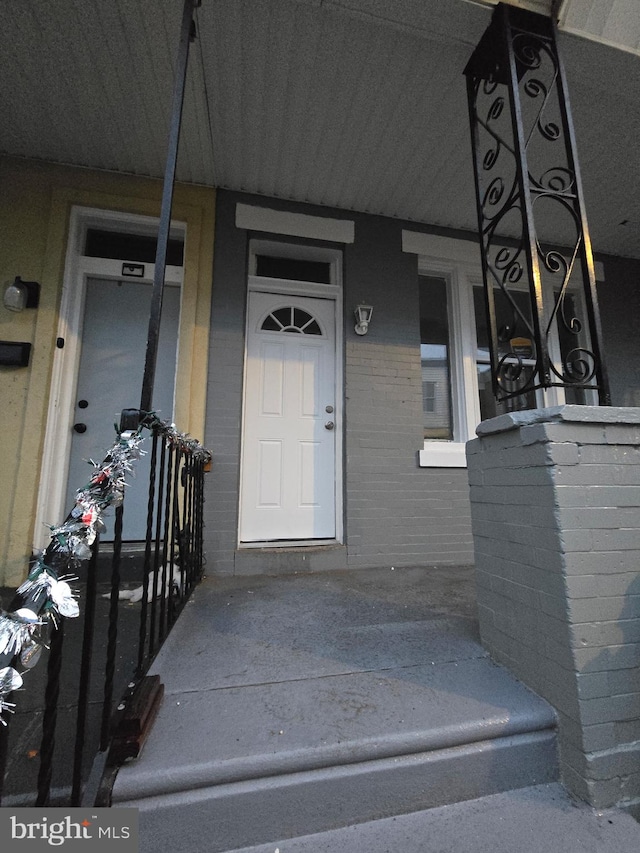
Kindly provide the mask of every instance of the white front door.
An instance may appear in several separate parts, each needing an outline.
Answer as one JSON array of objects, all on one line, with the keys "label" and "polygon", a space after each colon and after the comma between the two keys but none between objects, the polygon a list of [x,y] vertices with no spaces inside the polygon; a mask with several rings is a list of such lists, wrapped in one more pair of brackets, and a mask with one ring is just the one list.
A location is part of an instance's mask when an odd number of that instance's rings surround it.
[{"label": "white front door", "polygon": [[[93,470],[86,460],[100,462],[117,437],[114,425],[119,423],[122,408],[137,408],[140,400],[153,284],[132,279],[114,280],[92,276],[87,279],[84,318],[69,470],[66,506],[69,510],[73,505],[76,490],[86,484]],[[156,411],[162,420],[172,421],[180,302],[180,287],[165,285],[153,398]],[[134,472],[128,477],[123,519],[123,538],[130,541],[145,540],[150,458],[148,454],[136,463]],[[105,519],[107,531],[102,538],[113,539],[113,510]],[[150,451],[150,441],[143,444],[145,450]]]},{"label": "white front door", "polygon": [[328,299],[249,292],[246,356],[240,511],[240,542],[250,542],[331,539],[336,537],[336,470],[335,301]]}]

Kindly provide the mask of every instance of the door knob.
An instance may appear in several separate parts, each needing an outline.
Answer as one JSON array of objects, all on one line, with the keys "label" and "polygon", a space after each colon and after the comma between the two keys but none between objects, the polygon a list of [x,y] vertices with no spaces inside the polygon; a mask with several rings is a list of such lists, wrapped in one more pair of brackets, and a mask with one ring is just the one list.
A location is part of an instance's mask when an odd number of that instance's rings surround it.
[{"label": "door knob", "polygon": [[76,433],[80,433],[81,434],[86,432],[87,428],[86,424],[84,423],[77,423],[73,425],[73,429]]},{"label": "door knob", "polygon": [[334,428],[334,423],[333,421],[329,421],[325,423],[325,429],[329,430],[333,430]]}]

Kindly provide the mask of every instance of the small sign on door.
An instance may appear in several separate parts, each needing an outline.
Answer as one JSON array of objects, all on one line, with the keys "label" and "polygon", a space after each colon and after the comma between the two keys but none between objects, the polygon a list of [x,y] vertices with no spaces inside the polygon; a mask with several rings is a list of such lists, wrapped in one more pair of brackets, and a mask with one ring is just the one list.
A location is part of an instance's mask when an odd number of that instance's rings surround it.
[{"label": "small sign on door", "polygon": [[139,277],[144,277],[145,271],[145,264],[123,263],[122,266],[122,276]]}]

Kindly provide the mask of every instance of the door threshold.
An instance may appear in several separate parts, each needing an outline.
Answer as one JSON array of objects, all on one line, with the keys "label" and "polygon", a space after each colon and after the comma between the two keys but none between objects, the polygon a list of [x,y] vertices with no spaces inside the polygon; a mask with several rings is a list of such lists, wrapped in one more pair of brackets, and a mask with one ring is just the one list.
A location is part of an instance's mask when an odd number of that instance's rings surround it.
[{"label": "door threshold", "polygon": [[282,549],[303,548],[329,546],[329,547],[343,544],[334,538],[321,539],[297,540],[269,540],[253,542],[240,542],[237,549],[274,549],[278,548]]}]

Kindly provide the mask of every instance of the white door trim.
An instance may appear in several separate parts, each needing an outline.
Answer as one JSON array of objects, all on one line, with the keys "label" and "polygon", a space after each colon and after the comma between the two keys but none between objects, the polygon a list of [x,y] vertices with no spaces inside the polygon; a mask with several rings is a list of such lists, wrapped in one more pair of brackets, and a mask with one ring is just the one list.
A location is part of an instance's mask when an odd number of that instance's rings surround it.
[{"label": "white door trim", "polygon": [[250,231],[265,232],[340,243],[353,243],[355,238],[355,221],[350,219],[337,219],[326,217],[272,209],[267,207],[237,203],[236,208],[236,227]]},{"label": "white door trim", "polygon": [[[49,540],[49,526],[59,524],[71,508],[64,506],[72,436],[71,431],[75,409],[75,395],[82,337],[82,329],[87,277],[94,275],[115,278],[122,278],[122,261],[82,257],[82,248],[88,227],[99,227],[126,232],[157,234],[158,220],[152,217],[77,206],[71,209],[57,337],[65,343],[62,348],[57,347],[54,352],[47,418],[42,457],[33,539],[34,552],[45,548]],[[165,279],[169,283],[182,284],[183,268],[168,266]],[[154,264],[145,264],[143,281],[153,280]],[[181,223],[173,223],[176,232],[186,234],[186,226]]]}]

